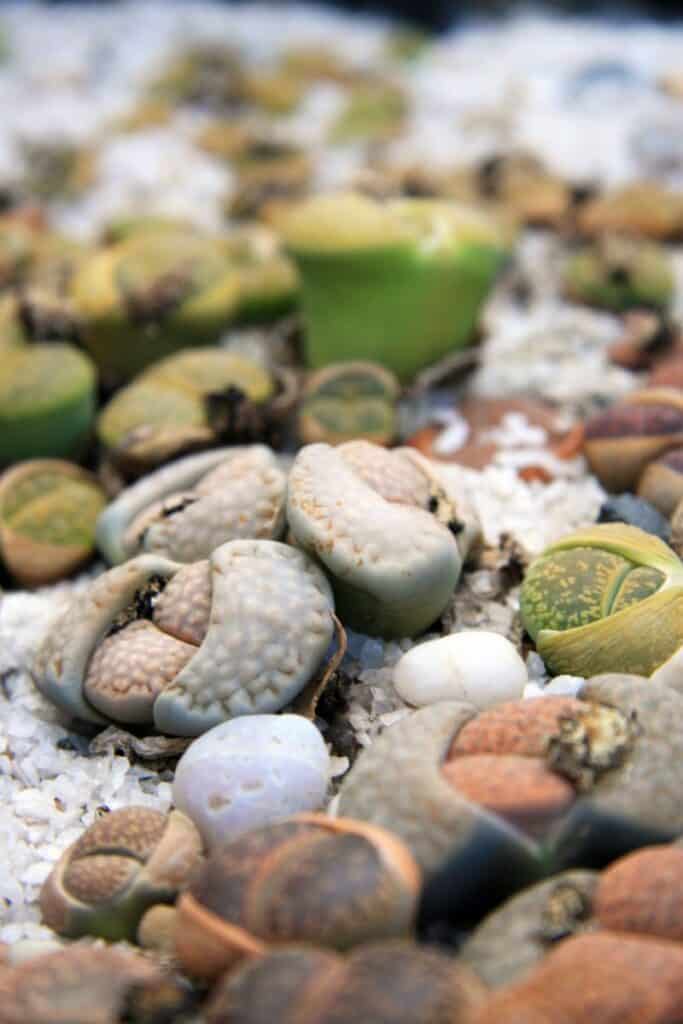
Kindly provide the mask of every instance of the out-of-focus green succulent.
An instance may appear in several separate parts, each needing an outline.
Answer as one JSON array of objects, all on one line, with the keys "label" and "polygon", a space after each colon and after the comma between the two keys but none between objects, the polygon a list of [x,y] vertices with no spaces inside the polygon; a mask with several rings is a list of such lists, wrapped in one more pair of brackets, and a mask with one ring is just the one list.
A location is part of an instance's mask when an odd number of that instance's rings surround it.
[{"label": "out-of-focus green succulent", "polygon": [[0,290],[16,285],[23,277],[27,271],[33,257],[33,252],[36,234],[29,226],[16,219],[0,219]]},{"label": "out-of-focus green succulent", "polygon": [[294,263],[284,252],[276,235],[265,227],[255,225],[235,232],[226,239],[225,246],[232,266],[238,271],[240,279],[240,298],[235,318],[240,322],[261,322],[271,320],[290,312],[297,304],[299,287],[298,274]]},{"label": "out-of-focus green succulent", "polygon": [[358,361],[329,366],[315,373],[309,378],[299,407],[298,424],[299,436],[305,444],[323,442],[333,445],[360,438],[382,445],[390,444],[396,434],[397,424],[396,406],[400,389],[397,380],[393,374],[377,364]]},{"label": "out-of-focus green succulent", "polygon": [[570,674],[588,677],[609,671],[649,676],[683,644],[683,565],[674,552],[659,539],[637,528],[621,524],[602,524],[583,529],[553,544],[531,565],[521,589],[520,604],[523,624],[536,643],[537,650],[553,674]]},{"label": "out-of-focus green succulent", "polygon": [[283,71],[268,71],[264,70],[245,75],[242,81],[242,93],[245,100],[259,107],[272,114],[282,114],[289,113],[297,107],[301,100],[304,89],[303,82],[294,74]]},{"label": "out-of-focus green succulent", "polygon": [[93,254],[90,248],[74,240],[50,233],[38,236],[35,243],[32,261],[21,287],[19,310],[22,330],[27,339],[37,341],[51,340],[76,341],[80,338],[80,319],[69,294],[71,284],[77,272],[91,259]]},{"label": "out-of-focus green succulent", "polygon": [[665,251],[656,245],[632,242],[612,237],[579,252],[569,261],[565,269],[564,282],[567,295],[574,300],[602,307],[618,312],[639,306],[660,309],[668,307],[673,297],[674,279],[670,261]]},{"label": "out-of-focus green succulent", "polygon": [[213,44],[193,45],[171,59],[158,77],[151,84],[148,90],[149,98],[175,104],[198,104],[219,108],[232,105],[239,98],[242,71],[240,55],[235,49],[219,43]]},{"label": "out-of-focus green succulent", "polygon": [[389,34],[386,44],[386,54],[391,59],[401,61],[411,61],[419,57],[424,53],[430,42],[430,36],[421,29],[415,26],[407,24],[398,27]]},{"label": "out-of-focus green succulent", "polygon": [[330,132],[330,142],[335,143],[344,143],[362,141],[380,141],[391,138],[400,132],[408,112],[408,103],[404,93],[397,85],[379,80],[356,85],[351,91],[346,105],[332,125]]},{"label": "out-of-focus green succulent", "polygon": [[6,349],[0,364],[0,464],[10,464],[18,460],[36,457],[68,457],[79,452],[89,433],[95,409],[96,373],[91,361],[84,353],[66,344],[37,344]]},{"label": "out-of-focus green succulent", "polygon": [[333,49],[320,45],[305,45],[290,48],[285,51],[282,61],[283,68],[288,72],[305,81],[328,80],[340,82],[344,82],[353,76],[353,71]]},{"label": "out-of-focus green succulent", "polygon": [[94,183],[97,170],[97,154],[95,150],[66,143],[41,142],[24,144],[24,159],[26,167],[25,183],[28,192],[43,199],[78,197]]},{"label": "out-of-focus green succulent", "polygon": [[222,243],[217,239],[165,231],[159,234],[144,232],[100,251],[76,276],[72,286],[72,298],[83,323],[83,339],[101,371],[109,378],[126,379],[151,363],[183,347],[214,342],[234,316],[240,301],[240,277],[228,260]]},{"label": "out-of-focus green succulent", "polygon": [[276,223],[300,270],[307,363],[314,368],[345,360],[368,359],[385,365],[404,380],[450,352],[464,346],[471,339],[483,301],[510,249],[511,233],[501,221],[476,208],[441,201],[410,199],[394,200],[384,203],[352,193],[312,198],[289,209]]},{"label": "out-of-focus green succulent", "polygon": [[191,222],[179,219],[151,214],[150,215],[122,216],[114,219],[107,224],[104,234],[104,239],[107,244],[114,244],[128,240],[141,235],[161,235],[167,233],[172,235],[185,234],[199,235],[199,231]]},{"label": "out-of-focus green succulent", "polygon": [[126,939],[134,942],[139,922],[146,910],[154,904],[173,902],[179,890],[188,884],[201,861],[202,843],[195,825],[182,813],[174,810],[167,816],[147,807],[129,807],[106,814],[95,822],[62,856],[45,883],[41,892],[41,909],[44,923],[60,934],[71,938],[92,935],[115,941]]},{"label": "out-of-focus green succulent", "polygon": [[105,495],[94,477],[74,464],[58,460],[35,459],[23,462],[4,473],[0,479],[0,554],[5,565],[13,577],[24,586],[41,585],[67,576],[87,560],[94,552],[96,522],[106,503]]},{"label": "out-of-focus green succulent", "polygon": [[8,292],[0,295],[0,351],[6,348],[21,345],[24,339],[24,334],[20,320],[19,302],[15,294]]}]

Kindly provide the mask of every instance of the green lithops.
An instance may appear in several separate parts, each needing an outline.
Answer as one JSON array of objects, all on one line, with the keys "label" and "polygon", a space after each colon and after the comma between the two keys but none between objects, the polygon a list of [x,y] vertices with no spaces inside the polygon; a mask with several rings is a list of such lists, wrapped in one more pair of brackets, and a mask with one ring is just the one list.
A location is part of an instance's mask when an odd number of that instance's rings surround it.
[{"label": "green lithops", "polygon": [[291,312],[298,300],[298,275],[293,262],[285,255],[275,234],[264,227],[254,226],[234,232],[225,241],[225,248],[232,265],[239,274],[240,282],[240,299],[235,315],[239,322],[264,322]]},{"label": "green lithops", "polygon": [[315,368],[344,360],[369,359],[392,369],[402,379],[410,379],[416,372],[470,341],[481,307],[511,244],[509,232],[494,217],[476,208],[445,201],[403,199],[381,202],[353,193],[313,197],[294,206],[275,219],[301,274],[301,299],[305,330],[305,351],[308,364]]},{"label": "green lithops", "polygon": [[189,818],[174,809],[168,816],[150,808],[133,806],[114,811],[100,818],[74,843],[65,851],[43,886],[40,899],[43,922],[59,934],[72,939],[87,935],[102,937],[111,941],[126,940],[134,942],[140,920],[149,907],[162,903],[172,903],[180,890],[188,884],[202,860],[202,845],[199,833]]},{"label": "green lithops", "polygon": [[95,524],[106,503],[105,495],[94,477],[79,467],[64,461],[36,459],[24,462],[5,472],[0,479],[0,553],[2,561],[12,576],[23,586],[40,585],[60,579],[72,572],[92,556],[95,549]]},{"label": "green lithops", "polygon": [[385,445],[391,442],[397,432],[397,403],[400,390],[398,382],[394,375],[379,365],[367,362],[357,361],[327,367],[311,375],[307,382],[298,411],[298,433],[304,443],[323,442],[337,444],[361,437],[377,444]]},{"label": "green lithops", "polygon": [[87,440],[95,410],[96,375],[91,360],[83,353],[68,344],[38,344],[11,348],[4,351],[0,372],[0,464],[9,464],[19,460],[37,457],[68,457],[77,454]]},{"label": "green lithops", "polygon": [[571,674],[587,677],[607,672],[619,672],[649,676],[683,645],[683,565],[673,551],[659,539],[637,528],[621,524],[602,524],[583,529],[553,544],[532,564],[522,585],[520,602],[523,624],[535,642],[539,653],[553,674]]},{"label": "green lithops", "polygon": [[127,379],[153,362],[181,348],[215,342],[234,316],[240,302],[240,277],[232,266],[220,241],[191,234],[164,232],[141,232],[100,251],[76,276],[71,289],[72,298],[83,324],[83,340],[102,372],[112,379]]},{"label": "green lithops", "polygon": [[346,143],[362,141],[380,141],[389,139],[400,132],[408,114],[408,101],[402,90],[392,83],[383,81],[370,81],[360,83],[352,88],[345,107],[333,124],[330,133],[330,142],[335,143]]},{"label": "green lithops", "polygon": [[564,282],[567,295],[574,300],[619,312],[636,307],[666,309],[672,301],[674,292],[674,276],[668,255],[662,247],[652,244],[631,241],[621,238],[608,238],[592,246],[584,248],[569,261],[564,271]]}]

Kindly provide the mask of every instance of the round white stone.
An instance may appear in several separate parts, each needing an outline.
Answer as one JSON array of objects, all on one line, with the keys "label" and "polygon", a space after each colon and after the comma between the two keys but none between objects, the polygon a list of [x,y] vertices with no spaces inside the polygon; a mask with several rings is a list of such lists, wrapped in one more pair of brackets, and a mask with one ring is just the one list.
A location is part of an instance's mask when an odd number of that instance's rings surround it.
[{"label": "round white stone", "polygon": [[291,814],[319,809],[324,804],[329,774],[329,755],[321,735],[313,723],[299,715],[264,715],[239,716],[214,727],[192,743],[178,763],[173,786],[173,797],[176,807],[193,820],[209,850],[251,829],[267,825]]},{"label": "round white stone", "polygon": [[485,631],[467,631],[424,643],[405,652],[394,668],[394,685],[399,696],[409,704],[420,707],[446,700],[457,700],[469,702],[481,710],[502,702],[521,698],[528,676],[525,663],[513,645],[502,635]]}]

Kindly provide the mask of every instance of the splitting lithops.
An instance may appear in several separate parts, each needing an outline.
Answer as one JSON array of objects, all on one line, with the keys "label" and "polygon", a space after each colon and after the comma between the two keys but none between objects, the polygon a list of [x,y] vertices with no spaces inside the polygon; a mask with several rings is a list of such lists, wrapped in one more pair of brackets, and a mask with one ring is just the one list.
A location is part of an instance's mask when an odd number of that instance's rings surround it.
[{"label": "splitting lithops", "polygon": [[283,530],[286,477],[271,450],[264,446],[256,446],[217,450],[181,459],[146,476],[122,492],[100,516],[97,526],[97,544],[111,565],[144,552],[153,552],[181,562],[194,562],[207,557],[215,548],[228,541],[242,538],[277,539]]},{"label": "splitting lithops", "polygon": [[202,844],[196,826],[183,814],[174,810],[168,816],[146,807],[128,807],[102,816],[64,853],[41,889],[41,907],[43,922],[59,934],[72,938],[88,935],[100,936],[110,940],[127,939],[134,942],[140,919],[150,906],[160,903],[172,903],[181,888],[187,885],[201,862]]},{"label": "splitting lithops", "polygon": [[211,980],[243,959],[265,954],[271,947],[294,941],[344,950],[368,941],[407,935],[412,931],[421,873],[406,847],[390,833],[356,821],[310,814],[297,816],[250,832],[212,852],[195,881],[179,900],[175,943],[178,960],[193,975]]},{"label": "splitting lithops", "polygon": [[520,606],[523,624],[536,644],[537,650],[553,674],[568,674],[586,677],[603,672],[622,672],[649,676],[683,644],[683,565],[673,551],[659,539],[637,528],[621,524],[599,524],[578,531],[549,546],[530,566],[521,589]]},{"label": "splitting lithops", "polygon": [[389,367],[403,380],[470,340],[483,302],[510,246],[509,234],[494,217],[475,208],[444,201],[401,199],[382,203],[355,193],[315,197],[295,205],[275,220],[300,270],[307,363],[314,368],[350,359],[370,359]]},{"label": "splitting lithops", "polygon": [[159,234],[144,232],[101,250],[76,275],[71,288],[71,296],[82,323],[82,338],[102,373],[113,379],[127,379],[151,363],[183,347],[214,342],[234,316],[240,300],[239,274],[232,266],[220,240],[186,233],[164,231]]},{"label": "splitting lithops", "polygon": [[473,973],[447,954],[402,940],[361,946],[344,957],[327,950],[293,947],[277,950],[238,968],[218,984],[207,1009],[207,1024],[224,1024],[237,1019],[242,1024],[259,1024],[272,1018],[275,1006],[279,1024],[339,1024],[343,1021],[359,1020],[376,1024],[457,1024],[471,1019],[470,1014],[484,1002],[486,990]]},{"label": "splitting lithops", "polygon": [[564,286],[568,297],[576,301],[598,306],[617,312],[637,307],[664,309],[669,306],[674,294],[674,281],[672,269],[666,252],[656,246],[610,237],[595,246],[581,250],[568,262],[564,272]]},{"label": "splitting lithops", "polygon": [[334,629],[332,593],[325,577],[303,552],[270,540],[236,540],[218,547],[207,560],[184,565],[153,554],[141,555],[95,579],[86,595],[77,597],[53,625],[38,654],[34,675],[39,689],[70,716],[97,723],[154,724],[162,733],[195,736],[235,715],[279,710],[297,695],[317,670],[329,645]]},{"label": "splitting lithops", "polygon": [[79,453],[87,440],[95,409],[95,391],[96,379],[93,364],[87,356],[71,346],[63,344],[46,344],[4,349],[0,373],[0,465],[35,457],[68,457]]},{"label": "splitting lithops", "polygon": [[48,583],[66,576],[87,560],[94,553],[96,521],[106,502],[105,495],[93,476],[75,465],[57,460],[29,460],[7,471],[0,478],[0,552],[3,562],[13,577],[25,587]]},{"label": "splitting lithops", "polygon": [[359,360],[327,367],[311,375],[308,380],[299,406],[298,417],[298,433],[304,444],[320,442],[337,444],[357,438],[362,438],[380,445],[389,445],[397,431],[397,415],[396,406],[400,389],[395,376],[379,365]]},{"label": "splitting lithops", "polygon": [[[350,466],[340,451],[324,444],[306,446],[298,454],[289,476],[287,518],[294,541],[321,563],[330,574],[341,621],[361,632],[390,637],[414,635],[427,628],[442,614],[458,582],[463,560],[457,541],[448,527],[422,508],[387,500]],[[378,449],[387,460],[392,454]]]}]

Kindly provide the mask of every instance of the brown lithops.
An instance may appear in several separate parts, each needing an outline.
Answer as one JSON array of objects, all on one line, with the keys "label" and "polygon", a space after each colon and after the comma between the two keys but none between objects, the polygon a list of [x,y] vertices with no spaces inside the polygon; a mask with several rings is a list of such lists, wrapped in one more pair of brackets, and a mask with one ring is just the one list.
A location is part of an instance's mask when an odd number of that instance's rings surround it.
[{"label": "brown lithops", "polygon": [[679,239],[683,230],[683,203],[679,194],[655,182],[638,182],[596,197],[583,204],[577,216],[577,225],[580,233],[593,237],[598,237],[610,233],[649,238],[662,241]]},{"label": "brown lithops", "polygon": [[600,926],[607,930],[636,933],[679,942],[683,942],[683,849],[675,844],[641,849],[614,862],[600,877],[595,894],[595,913]]},{"label": "brown lithops", "polygon": [[318,949],[298,947],[287,947],[250,962],[231,973],[218,985],[207,1009],[207,1024],[256,1024],[276,1020],[281,1024],[345,1024],[353,1020],[383,1024],[465,1024],[473,1010],[483,1003],[486,991],[474,974],[452,958],[435,950],[395,941],[362,946],[346,957]]},{"label": "brown lithops", "polygon": [[146,807],[128,807],[102,816],[64,853],[46,881],[41,892],[41,908],[44,923],[60,934],[72,938],[84,935],[96,935],[112,940],[126,938],[134,942],[140,917],[154,904],[172,903],[180,889],[186,886],[201,862],[202,846],[198,831],[190,820],[178,811],[172,811],[168,816]]},{"label": "brown lithops", "polygon": [[190,974],[211,979],[244,958],[264,955],[270,947],[289,942],[305,942],[344,950],[366,941],[407,935],[412,931],[421,872],[402,843],[384,830],[347,819],[331,819],[321,815],[305,814],[250,832],[213,852],[190,889],[179,899],[176,932],[176,954]]},{"label": "brown lithops", "polygon": [[675,389],[657,388],[635,392],[603,412],[586,421],[584,451],[591,469],[607,489],[614,492],[633,490],[649,463],[669,450],[683,445],[683,394]]},{"label": "brown lithops", "polygon": [[683,947],[674,943],[613,933],[601,933],[570,938],[547,956],[542,964],[516,984],[503,989],[491,998],[480,1013],[474,1016],[475,1024],[577,1024],[587,1022],[606,1024],[671,1024],[683,1016]]},{"label": "brown lithops", "polygon": [[638,495],[657,507],[666,516],[670,516],[683,496],[683,448],[676,448],[654,461],[647,467],[640,480],[638,487]]}]

